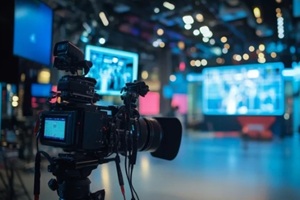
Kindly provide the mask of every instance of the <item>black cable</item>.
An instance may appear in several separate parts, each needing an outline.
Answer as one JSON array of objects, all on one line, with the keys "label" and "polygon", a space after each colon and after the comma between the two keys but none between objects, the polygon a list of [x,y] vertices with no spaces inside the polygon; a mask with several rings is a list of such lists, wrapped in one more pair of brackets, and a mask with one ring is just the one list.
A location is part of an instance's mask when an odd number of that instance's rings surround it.
[{"label": "black cable", "polygon": [[[128,164],[127,159],[125,159],[125,168],[126,174],[130,189],[131,193],[132,199],[133,200],[139,199],[138,195],[133,185],[133,173],[134,165],[129,162]],[[126,157],[128,157],[127,155]],[[129,153],[130,155],[130,152]]]},{"label": "black cable", "polygon": [[[139,200],[139,197],[134,187],[133,186],[132,184],[132,189],[137,199],[138,200]],[[130,178],[132,183],[133,177],[132,178],[133,175],[133,171],[134,165],[132,165],[131,168],[131,177]]]},{"label": "black cable", "polygon": [[34,178],[34,189],[33,193],[34,195],[34,199],[37,200],[39,199],[40,191],[40,175],[41,177],[40,168],[41,156],[40,156],[38,144],[39,132],[37,132],[36,135],[36,146],[37,150],[35,159],[35,163]]},{"label": "black cable", "polygon": [[129,165],[127,160],[128,160],[127,156],[126,155],[125,162],[125,168],[128,184],[129,182],[129,186],[131,194],[131,198],[132,200],[136,199],[134,197],[134,192],[131,178],[129,177],[131,177],[130,172],[130,163]]},{"label": "black cable", "polygon": [[39,136],[39,132],[37,132],[36,135],[36,146],[37,150],[35,159],[35,163],[34,180],[34,192],[33,190],[34,198],[35,200],[39,200],[40,190],[40,179],[41,175],[40,168],[41,158],[41,154],[46,157],[50,164],[51,162],[52,164],[52,160],[50,156],[50,155],[43,151],[39,151],[38,142]]},{"label": "black cable", "polygon": [[121,190],[124,200],[126,200],[125,193],[124,184],[122,172],[120,166],[120,158],[118,152],[115,158],[116,167],[117,171],[118,178],[120,187],[121,187]]},{"label": "black cable", "polygon": [[39,152],[36,153],[35,161],[35,165],[34,180],[34,189],[33,193],[34,195],[34,199],[37,200],[39,199],[40,191],[40,175],[41,177],[40,169],[40,165],[41,157]]}]

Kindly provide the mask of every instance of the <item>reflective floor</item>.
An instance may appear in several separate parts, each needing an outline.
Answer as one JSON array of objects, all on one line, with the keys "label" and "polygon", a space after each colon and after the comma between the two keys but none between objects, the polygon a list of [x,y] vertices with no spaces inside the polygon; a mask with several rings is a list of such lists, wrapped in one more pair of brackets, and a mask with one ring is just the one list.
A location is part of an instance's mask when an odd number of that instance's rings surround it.
[{"label": "reflective floor", "polygon": [[[148,152],[139,152],[136,165],[133,171],[133,185],[138,195],[140,200],[234,200],[300,200],[300,140],[297,134],[283,139],[275,138],[271,141],[258,141],[244,140],[237,136],[214,137],[216,135],[210,133],[186,132],[182,139],[182,143],[179,154],[174,160],[170,161],[155,158]],[[100,164],[97,169],[94,169],[89,177],[91,181],[90,190],[94,192],[103,188],[106,191],[105,200],[121,200],[123,199],[118,183],[115,163]],[[49,190],[48,181],[54,176],[43,167],[41,177],[40,200],[59,199],[56,191]],[[26,186],[33,200],[33,173],[29,171],[22,172],[22,178],[26,184]],[[126,199],[131,200],[131,194],[129,189],[129,185],[125,178],[125,172],[123,171],[124,180],[126,192]],[[124,161],[122,158],[121,163],[121,167],[124,171]],[[26,199],[25,197],[15,199]],[[44,163],[46,167],[48,163]]]}]

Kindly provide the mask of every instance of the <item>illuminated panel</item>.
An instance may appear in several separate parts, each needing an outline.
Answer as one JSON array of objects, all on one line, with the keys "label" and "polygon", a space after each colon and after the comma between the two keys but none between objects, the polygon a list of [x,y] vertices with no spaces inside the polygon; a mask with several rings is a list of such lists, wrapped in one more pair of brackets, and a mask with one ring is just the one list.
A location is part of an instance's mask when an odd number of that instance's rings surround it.
[{"label": "illuminated panel", "polygon": [[100,47],[99,46],[87,45],[85,49],[85,59],[90,61],[94,64],[90,69],[86,77],[94,78],[96,81],[95,90],[97,94],[110,96],[113,95],[119,96],[122,88],[129,82],[134,82],[138,77],[138,58],[139,58],[137,53],[108,48]]},{"label": "illuminated panel", "polygon": [[54,13],[52,8],[47,4],[42,1],[36,0],[15,0],[14,19],[13,51],[13,54],[21,57],[47,66],[51,66],[52,51],[52,45],[53,23]]},{"label": "illuminated panel", "polygon": [[139,113],[142,115],[158,115],[160,112],[160,94],[157,92],[148,92],[145,97],[139,97]]},{"label": "illuminated panel", "polygon": [[186,94],[174,94],[172,100],[171,105],[173,106],[171,107],[178,106],[179,108],[179,110],[178,110],[180,114],[186,114],[188,109],[188,99]]},{"label": "illuminated panel", "polygon": [[276,62],[272,63],[240,65],[217,67],[212,67],[203,69],[203,113],[209,115],[253,115],[251,116],[264,115],[270,116],[275,115],[282,115],[284,111],[284,85],[282,73],[284,66],[282,62]]}]

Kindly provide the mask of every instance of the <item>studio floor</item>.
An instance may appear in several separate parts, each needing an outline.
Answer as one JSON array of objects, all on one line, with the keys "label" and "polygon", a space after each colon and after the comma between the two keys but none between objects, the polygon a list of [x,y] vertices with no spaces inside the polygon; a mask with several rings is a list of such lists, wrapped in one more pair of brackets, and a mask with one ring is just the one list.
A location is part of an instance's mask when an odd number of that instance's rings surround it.
[{"label": "studio floor", "polygon": [[[275,137],[269,141],[265,141],[245,140],[238,136],[222,134],[221,136],[210,133],[203,133],[195,131],[187,131],[183,134],[180,150],[177,157],[171,161],[159,159],[151,156],[150,152],[138,152],[137,162],[133,171],[133,185],[138,195],[140,200],[300,200],[300,138],[297,133],[292,136],[283,138]],[[91,182],[90,188],[91,192],[103,189],[105,189],[105,200],[122,200],[123,198],[119,187],[115,164],[113,163],[102,164],[93,170],[89,178]],[[56,192],[49,189],[48,185],[48,181],[54,177],[51,173],[47,171],[47,167],[41,167],[41,177],[40,200],[47,200],[60,199]],[[33,185],[34,179],[33,172],[29,170],[21,171],[22,178],[30,195],[33,200]],[[132,200],[129,188],[129,184],[126,180],[125,172],[123,172],[126,200]],[[24,195],[13,198],[16,199],[28,199]],[[121,167],[124,171],[124,160],[121,158]],[[46,160],[43,162],[44,166],[47,166]],[[16,180],[14,185],[18,185],[18,180]]]}]

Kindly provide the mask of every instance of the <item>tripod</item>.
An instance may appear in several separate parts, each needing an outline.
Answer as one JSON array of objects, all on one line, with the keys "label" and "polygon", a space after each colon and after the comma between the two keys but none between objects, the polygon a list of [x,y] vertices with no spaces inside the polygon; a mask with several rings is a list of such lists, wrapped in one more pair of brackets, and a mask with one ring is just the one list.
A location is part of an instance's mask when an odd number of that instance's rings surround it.
[{"label": "tripod", "polygon": [[99,164],[106,163],[110,161],[115,161],[115,158],[99,159],[79,159],[70,154],[60,154],[59,157],[52,159],[52,161],[48,167],[48,171],[52,173],[57,178],[49,180],[48,184],[49,188],[54,191],[56,190],[60,200],[104,200],[105,196],[105,191],[104,189],[97,191],[93,193],[90,192],[90,185],[91,181],[87,178],[91,173]]},{"label": "tripod", "polygon": [[[0,149],[0,161],[3,161],[3,170],[5,175],[2,175],[1,170],[0,173],[0,178],[4,186],[5,190],[0,192],[3,196],[5,195],[7,199],[15,199],[24,195],[25,195],[28,200],[32,200],[26,188],[23,180],[16,166],[16,162],[18,161],[17,155],[15,155],[19,152],[14,148],[10,149],[6,147],[1,146]],[[15,182],[15,174],[18,181],[19,181],[19,185],[18,186]],[[21,194],[19,189],[18,191],[19,186],[25,192]]]}]

